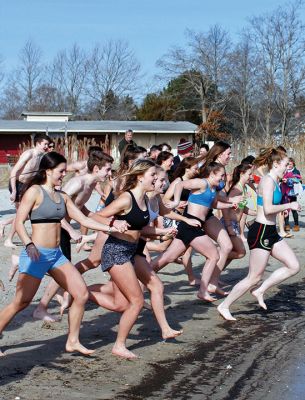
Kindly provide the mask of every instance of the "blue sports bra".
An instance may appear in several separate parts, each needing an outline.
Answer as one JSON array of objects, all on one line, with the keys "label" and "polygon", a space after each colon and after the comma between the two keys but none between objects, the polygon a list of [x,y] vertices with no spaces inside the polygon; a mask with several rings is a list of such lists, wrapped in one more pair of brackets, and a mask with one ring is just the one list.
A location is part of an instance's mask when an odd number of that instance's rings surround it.
[{"label": "blue sports bra", "polygon": [[189,195],[188,202],[196,204],[210,208],[216,196],[216,190],[211,190],[210,186],[207,180],[203,179],[207,182],[207,187],[205,191],[197,194],[192,193]]},{"label": "blue sports bra", "polygon": [[[275,181],[274,180],[275,186],[275,188],[273,192],[273,205],[277,205],[281,203],[282,198],[282,194],[278,183]],[[263,206],[263,197],[260,195],[258,195],[257,198],[257,205],[259,206]],[[271,178],[273,179],[272,176]]]}]

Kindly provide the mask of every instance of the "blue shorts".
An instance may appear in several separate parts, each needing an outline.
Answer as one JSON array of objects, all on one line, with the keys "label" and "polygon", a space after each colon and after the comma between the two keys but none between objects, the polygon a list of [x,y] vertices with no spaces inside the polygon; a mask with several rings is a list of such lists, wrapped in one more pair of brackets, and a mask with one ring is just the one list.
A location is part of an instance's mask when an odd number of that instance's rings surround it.
[{"label": "blue shorts", "polygon": [[25,249],[21,252],[19,262],[19,273],[24,273],[32,276],[39,279],[43,278],[45,274],[53,269],[63,265],[70,262],[63,254],[59,247],[55,248],[49,248],[37,247],[40,254],[39,260],[35,261],[31,260],[27,254]]}]

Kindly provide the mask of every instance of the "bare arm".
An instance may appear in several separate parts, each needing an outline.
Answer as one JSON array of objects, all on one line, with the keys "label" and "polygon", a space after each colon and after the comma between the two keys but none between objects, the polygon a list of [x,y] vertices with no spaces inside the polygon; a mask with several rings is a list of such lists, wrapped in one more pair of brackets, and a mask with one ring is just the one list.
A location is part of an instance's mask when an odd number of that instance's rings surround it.
[{"label": "bare arm", "polygon": [[270,215],[275,214],[288,209],[293,209],[297,210],[299,209],[298,204],[299,203],[295,202],[284,204],[275,205],[273,204],[273,200],[274,182],[272,178],[268,176],[265,176],[263,182],[262,181],[263,203],[263,207],[265,215]]},{"label": "bare arm", "polygon": [[36,202],[39,197],[40,193],[39,189],[35,186],[33,186],[27,190],[25,194],[24,194],[16,215],[16,230],[22,242],[26,245],[32,241],[25,228],[24,224],[28,217]]},{"label": "bare arm", "polygon": [[176,208],[179,204],[181,196],[182,191],[183,189],[194,190],[199,190],[203,191],[206,189],[207,185],[206,181],[202,179],[196,178],[195,179],[191,179],[187,181],[182,181],[176,184],[174,190],[174,201],[172,202],[167,202],[166,205],[171,207],[169,208]]},{"label": "bare arm", "polygon": [[16,194],[16,183],[18,174],[20,173],[32,156],[32,150],[28,150],[23,153],[20,157],[15,165],[12,169],[10,175],[10,182],[12,190],[12,193],[10,197],[11,201],[15,202]]},{"label": "bare arm", "polygon": [[75,205],[68,195],[64,194],[67,210],[67,212],[70,218],[73,219],[81,224],[81,225],[94,230],[108,232],[106,233],[110,233],[113,231],[117,231],[116,227],[110,228],[109,225],[98,222],[91,218],[86,217]]},{"label": "bare arm", "polygon": [[170,185],[165,194],[164,195],[164,200],[167,201],[171,200],[173,198],[176,185],[183,181],[179,178],[176,178]]}]

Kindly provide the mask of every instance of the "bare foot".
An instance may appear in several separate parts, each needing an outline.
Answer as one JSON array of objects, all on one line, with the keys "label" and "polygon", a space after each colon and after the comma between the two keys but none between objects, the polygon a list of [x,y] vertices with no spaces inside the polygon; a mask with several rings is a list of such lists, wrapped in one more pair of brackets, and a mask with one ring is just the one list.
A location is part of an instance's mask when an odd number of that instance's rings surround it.
[{"label": "bare foot", "polygon": [[219,287],[213,284],[209,284],[208,287],[208,291],[213,294],[214,293],[222,296],[226,296],[230,293],[228,292],[223,290]]},{"label": "bare foot", "polygon": [[5,288],[2,280],[0,278],[0,289],[4,291],[5,291]]},{"label": "bare foot", "polygon": [[56,317],[50,314],[46,311],[38,308],[36,308],[33,313],[33,318],[39,320],[41,320],[47,322],[57,322],[61,319],[58,317]]},{"label": "bare foot", "polygon": [[206,292],[205,294],[200,294],[202,293],[198,292],[197,297],[201,300],[203,300],[209,302],[213,302],[217,300],[217,299],[209,295],[210,294]]},{"label": "bare foot", "polygon": [[184,264],[183,263],[182,257],[177,258],[174,262],[175,263],[180,265]]},{"label": "bare foot", "polygon": [[112,354],[119,357],[126,359],[137,359],[138,357],[138,356],[130,351],[124,346],[119,346],[116,343],[112,349]]},{"label": "bare foot", "polygon": [[[62,297],[58,295],[57,294],[58,298],[57,298],[60,304],[61,304],[60,309],[60,315],[63,316],[65,310],[69,308],[72,302],[72,297],[69,293],[65,291]],[[60,302],[59,298],[61,298],[61,300]]]},{"label": "bare foot", "polygon": [[217,309],[220,314],[225,320],[232,321],[236,321],[236,318],[233,317],[230,312],[228,308],[223,307],[221,303],[217,308]]},{"label": "bare foot", "polygon": [[95,351],[96,350],[92,350],[88,349],[85,347],[79,342],[73,344],[68,340],[66,344],[66,351],[71,353],[76,352],[78,352],[85,355],[90,355],[94,353]]},{"label": "bare foot", "polygon": [[264,301],[263,295],[264,294],[260,292],[259,289],[255,289],[251,291],[251,293],[257,300],[260,306],[261,307],[265,310],[267,310],[267,307]]},{"label": "bare foot", "polygon": [[0,348],[0,357],[6,356],[5,355],[1,350]]},{"label": "bare foot", "polygon": [[19,256],[18,256],[14,254],[11,257],[11,267],[10,267],[8,275],[9,281],[12,281],[15,275],[18,270],[19,262]]},{"label": "bare foot", "polygon": [[7,239],[4,241],[4,246],[9,248],[16,249],[16,246],[11,240]]},{"label": "bare foot", "polygon": [[200,286],[201,282],[202,281],[198,278],[193,278],[195,279],[189,280],[189,285],[192,286]]},{"label": "bare foot", "polygon": [[174,338],[181,335],[183,332],[183,330],[174,330],[170,328],[169,327],[166,331],[162,332],[162,337],[164,340]]}]

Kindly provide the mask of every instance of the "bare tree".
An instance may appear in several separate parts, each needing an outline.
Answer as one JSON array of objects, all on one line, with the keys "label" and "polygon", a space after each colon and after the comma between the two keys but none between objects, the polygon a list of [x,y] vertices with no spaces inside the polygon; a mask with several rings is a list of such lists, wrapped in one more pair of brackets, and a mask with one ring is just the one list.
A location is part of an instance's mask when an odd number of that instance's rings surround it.
[{"label": "bare tree", "polygon": [[86,53],[75,43],[70,50],[63,50],[58,53],[49,71],[50,86],[55,86],[60,94],[61,93],[64,100],[65,106],[68,110],[75,114],[79,113],[81,109],[81,101],[84,94],[86,77],[89,65]]},{"label": "bare tree", "polygon": [[253,111],[254,101],[255,81],[256,69],[258,64],[248,36],[244,34],[241,41],[236,45],[230,56],[230,72],[227,76],[227,89],[232,101],[235,106],[229,111],[233,117],[237,119],[240,134],[239,136],[245,148],[247,148],[247,143],[253,133],[253,128],[251,119],[251,115]]},{"label": "bare tree", "polygon": [[21,95],[24,99],[24,104],[27,109],[31,109],[34,99],[35,90],[41,83],[42,78],[44,70],[44,66],[42,64],[42,53],[39,47],[38,47],[29,39],[21,50],[19,56],[19,63],[20,65],[15,72],[15,85],[20,88]]},{"label": "bare tree", "polygon": [[288,125],[290,116],[295,105],[295,100],[302,90],[304,83],[304,57],[305,53],[304,38],[304,26],[301,22],[298,16],[298,11],[301,1],[298,1],[285,7],[278,7],[272,14],[251,18],[251,37],[257,53],[260,57],[259,64],[260,67],[257,74],[258,120],[267,140],[270,140],[274,130],[279,129],[282,135],[282,140],[284,140],[288,131]]},{"label": "bare tree", "polygon": [[91,54],[88,73],[87,90],[87,95],[91,100],[91,104],[95,105],[96,109],[100,118],[104,120],[107,110],[113,105],[109,101],[111,93],[120,98],[130,94],[137,88],[140,77],[140,64],[136,59],[133,51],[131,50],[126,42],[118,40],[119,41],[110,41],[103,45],[96,45]]},{"label": "bare tree", "polygon": [[231,42],[227,32],[217,25],[215,25],[206,32],[201,32],[197,33],[191,30],[187,30],[188,46],[187,50],[180,47],[172,47],[169,51],[162,59],[158,60],[157,64],[163,71],[164,76],[168,79],[172,79],[179,75],[183,75],[191,88],[197,93],[200,99],[200,105],[202,118],[202,122],[206,122],[211,112],[222,109],[225,105],[226,97],[223,91],[226,73],[228,66],[227,62],[231,46]]}]

